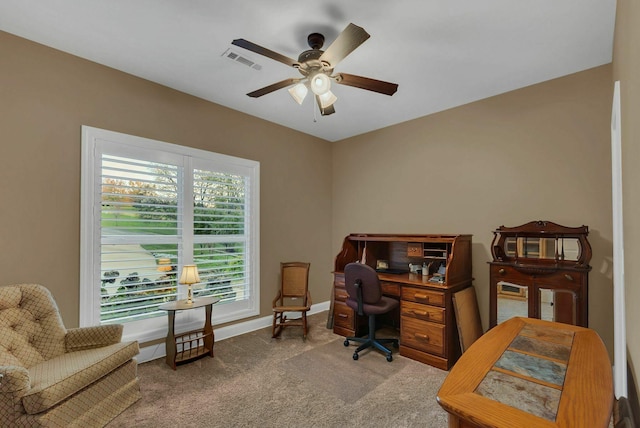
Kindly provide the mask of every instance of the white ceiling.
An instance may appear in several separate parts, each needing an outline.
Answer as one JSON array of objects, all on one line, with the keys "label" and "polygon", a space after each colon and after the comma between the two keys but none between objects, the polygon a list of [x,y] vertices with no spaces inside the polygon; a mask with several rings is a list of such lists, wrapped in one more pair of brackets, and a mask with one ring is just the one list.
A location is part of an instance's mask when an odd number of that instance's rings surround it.
[{"label": "white ceiling", "polygon": [[[0,0],[0,29],[37,42],[329,141],[335,141],[523,87],[611,62],[616,0],[341,0],[299,1],[293,0]],[[391,97],[344,85],[333,85],[332,90],[338,97],[333,115],[321,117],[310,95],[300,107],[284,89],[256,98],[246,97],[246,93],[287,78],[300,76],[296,69],[230,44],[233,39],[242,38],[295,59],[307,48],[307,34],[319,32],[325,35],[325,49],[350,22],[362,27],[372,36],[337,66],[335,71],[364,76],[400,84],[397,93]],[[228,59],[224,54],[227,48],[262,66],[259,71]]]}]

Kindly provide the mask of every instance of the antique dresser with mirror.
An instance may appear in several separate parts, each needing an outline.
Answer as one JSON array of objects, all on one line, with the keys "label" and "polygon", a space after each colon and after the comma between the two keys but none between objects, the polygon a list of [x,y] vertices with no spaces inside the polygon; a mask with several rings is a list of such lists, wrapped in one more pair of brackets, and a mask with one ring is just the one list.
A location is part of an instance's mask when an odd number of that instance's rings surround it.
[{"label": "antique dresser with mirror", "polygon": [[588,276],[591,268],[589,264],[592,254],[591,247],[587,239],[588,226],[566,227],[547,221],[533,221],[517,227],[509,227],[501,226],[494,231],[494,237],[491,248],[493,259],[490,263],[490,328],[514,316],[534,318],[588,327]]}]

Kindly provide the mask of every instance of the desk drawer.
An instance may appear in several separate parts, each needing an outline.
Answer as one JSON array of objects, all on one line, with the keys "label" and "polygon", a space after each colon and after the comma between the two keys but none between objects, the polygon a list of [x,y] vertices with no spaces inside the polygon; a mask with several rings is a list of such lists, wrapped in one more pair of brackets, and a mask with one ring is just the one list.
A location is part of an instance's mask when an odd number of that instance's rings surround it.
[{"label": "desk drawer", "polygon": [[444,348],[445,326],[443,325],[420,320],[406,316],[402,316],[401,335],[401,345],[408,346],[416,349],[422,351],[437,355],[444,356]]},{"label": "desk drawer", "polygon": [[385,281],[380,281],[381,286],[383,294],[386,295],[394,296],[399,297],[400,295],[400,285],[397,283]]},{"label": "desk drawer", "polygon": [[337,286],[334,290],[334,296],[336,301],[340,301],[344,302],[346,301],[348,297],[348,293],[347,292],[344,288],[338,288]]},{"label": "desk drawer", "polygon": [[434,322],[442,324],[445,322],[445,309],[443,308],[419,304],[407,301],[401,301],[401,315],[404,316],[414,318],[421,320]]},{"label": "desk drawer", "polygon": [[439,306],[444,307],[445,305],[445,297],[443,292],[436,291],[410,287],[402,287],[402,299],[419,303]]},{"label": "desk drawer", "polygon": [[354,311],[344,303],[337,301],[334,304],[334,324],[340,327],[352,330],[355,328],[354,321]]}]

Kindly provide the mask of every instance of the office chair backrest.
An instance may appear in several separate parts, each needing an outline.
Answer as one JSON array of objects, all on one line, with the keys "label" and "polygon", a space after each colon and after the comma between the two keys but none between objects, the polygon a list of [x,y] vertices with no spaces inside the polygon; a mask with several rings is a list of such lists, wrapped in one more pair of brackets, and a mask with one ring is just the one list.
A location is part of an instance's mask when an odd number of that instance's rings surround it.
[{"label": "office chair backrest", "polygon": [[381,286],[376,271],[368,265],[359,263],[349,263],[344,267],[345,281],[345,287],[350,299],[357,301],[358,291],[356,286],[356,282],[361,283],[362,297],[363,304],[376,304],[381,300],[382,294]]}]

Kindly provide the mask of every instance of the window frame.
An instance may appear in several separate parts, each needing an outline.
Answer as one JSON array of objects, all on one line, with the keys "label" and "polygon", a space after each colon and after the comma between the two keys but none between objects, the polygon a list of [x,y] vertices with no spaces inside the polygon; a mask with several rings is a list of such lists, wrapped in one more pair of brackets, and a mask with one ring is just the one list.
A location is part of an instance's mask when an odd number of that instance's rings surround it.
[{"label": "window frame", "polygon": [[[247,206],[246,214],[247,255],[247,277],[250,289],[250,297],[246,300],[232,304],[241,308],[226,310],[230,305],[214,306],[212,322],[218,324],[260,315],[260,298],[259,237],[260,164],[256,161],[231,156],[83,125],[82,130],[80,249],[80,327],[100,324],[101,237],[101,158],[103,153],[132,157],[148,160],[151,150],[155,161],[177,165],[176,159],[182,158],[180,166],[189,170],[204,166],[210,170],[241,175],[247,177]],[[123,338],[127,340],[150,341],[166,336],[167,322],[166,317],[157,317],[124,324]],[[179,312],[176,317],[176,329],[190,329],[201,328],[204,314],[203,307],[193,310]],[[188,248],[180,265],[192,262],[192,247],[195,240],[181,243]],[[192,188],[188,184],[183,192],[182,204],[192,203]],[[180,298],[186,297],[186,288],[178,284]],[[183,225],[193,226],[193,222],[188,222],[191,215],[183,219]]]}]

